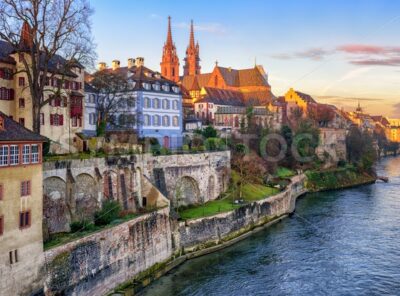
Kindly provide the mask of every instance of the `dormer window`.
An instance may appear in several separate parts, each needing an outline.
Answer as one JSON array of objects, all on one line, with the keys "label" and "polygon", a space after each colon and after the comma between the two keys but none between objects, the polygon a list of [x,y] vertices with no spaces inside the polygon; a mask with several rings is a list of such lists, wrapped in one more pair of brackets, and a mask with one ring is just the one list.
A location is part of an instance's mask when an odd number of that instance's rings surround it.
[{"label": "dormer window", "polygon": [[180,91],[179,87],[175,86],[173,87],[172,88],[175,93],[179,93],[179,89]]},{"label": "dormer window", "polygon": [[161,90],[160,89],[160,84],[159,83],[155,83],[154,85],[153,83],[153,89],[157,91]]},{"label": "dormer window", "polygon": [[150,72],[145,72],[145,76],[148,77],[152,77],[152,73]]},{"label": "dormer window", "polygon": [[142,85],[144,89],[149,90],[150,90],[150,86],[151,87],[149,83],[143,83]]},{"label": "dormer window", "polygon": [[155,78],[160,79],[161,78],[161,74],[158,72],[157,72],[154,74]]},{"label": "dormer window", "polygon": [[168,84],[164,84],[162,87],[163,91],[168,92],[170,91],[170,86]]}]

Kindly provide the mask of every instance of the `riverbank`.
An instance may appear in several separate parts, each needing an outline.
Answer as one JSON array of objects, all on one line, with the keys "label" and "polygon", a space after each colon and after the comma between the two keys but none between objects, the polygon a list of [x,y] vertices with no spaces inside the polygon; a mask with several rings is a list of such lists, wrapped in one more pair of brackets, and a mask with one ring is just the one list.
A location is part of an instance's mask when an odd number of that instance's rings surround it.
[{"label": "riverbank", "polygon": [[[296,176],[291,179],[291,184],[284,192],[257,202],[251,203],[247,209],[239,208],[230,212],[203,218],[190,220],[178,223],[179,232],[184,239],[181,249],[165,262],[152,269],[138,275],[128,282],[114,290],[115,293],[125,295],[133,295],[142,290],[151,283],[188,260],[218,251],[234,244],[248,237],[261,230],[282,220],[295,210],[296,199],[300,196],[308,192],[314,192],[344,189],[374,183],[376,178],[367,174],[358,174],[356,170],[352,167],[348,167],[316,172],[308,172],[304,175]],[[266,202],[273,203],[284,196],[290,200],[283,211],[273,216],[265,213],[261,215],[255,224],[252,219],[235,230],[235,221],[242,216],[240,212],[246,212],[257,204],[262,204]],[[229,225],[228,230],[223,228]],[[235,216],[234,221],[230,218]]]}]

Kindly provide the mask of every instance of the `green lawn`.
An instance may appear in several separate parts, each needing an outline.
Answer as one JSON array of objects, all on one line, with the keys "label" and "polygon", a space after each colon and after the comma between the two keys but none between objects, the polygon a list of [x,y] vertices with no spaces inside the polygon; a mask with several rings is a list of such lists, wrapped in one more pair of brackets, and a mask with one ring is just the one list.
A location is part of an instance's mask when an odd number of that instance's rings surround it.
[{"label": "green lawn", "polygon": [[296,173],[294,171],[284,167],[278,167],[276,174],[276,176],[282,178],[286,178],[294,176]]},{"label": "green lawn", "polygon": [[[227,192],[227,197],[221,199],[208,202],[206,204],[188,208],[183,210],[179,211],[180,216],[184,220],[210,216],[223,212],[227,212],[240,207],[242,204],[232,204],[232,192]],[[246,202],[250,202],[260,200],[268,196],[274,195],[280,191],[278,189],[257,184],[246,184],[243,189],[243,198]],[[237,195],[236,199],[240,198]]]}]

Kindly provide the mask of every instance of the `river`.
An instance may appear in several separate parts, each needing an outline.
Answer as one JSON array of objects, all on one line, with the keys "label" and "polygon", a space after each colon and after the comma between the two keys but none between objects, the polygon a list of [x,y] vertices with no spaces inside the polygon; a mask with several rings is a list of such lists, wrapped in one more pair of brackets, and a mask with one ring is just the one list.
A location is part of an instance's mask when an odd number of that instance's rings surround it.
[{"label": "river", "polygon": [[400,295],[400,157],[383,159],[377,166],[378,174],[390,177],[390,183],[378,183],[342,191],[308,194],[298,200],[295,214],[237,244],[218,252],[188,261],[149,286],[143,291],[143,295],[158,295],[163,296],[174,295],[384,295]]}]

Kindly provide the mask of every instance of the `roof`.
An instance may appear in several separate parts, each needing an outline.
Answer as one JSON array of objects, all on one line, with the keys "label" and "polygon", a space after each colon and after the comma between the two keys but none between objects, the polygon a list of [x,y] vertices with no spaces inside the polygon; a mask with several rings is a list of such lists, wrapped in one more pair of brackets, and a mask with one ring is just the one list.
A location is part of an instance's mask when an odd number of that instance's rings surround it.
[{"label": "roof", "polygon": [[310,95],[297,91],[295,91],[298,96],[302,98],[305,102],[310,103],[316,103],[316,102]]},{"label": "roof", "polygon": [[44,137],[29,130],[13,120],[6,115],[0,111],[0,116],[4,121],[4,130],[0,130],[0,142],[20,142],[27,141],[44,142],[48,140]]},{"label": "roof", "polygon": [[97,89],[89,83],[85,83],[84,85],[84,89],[85,93],[97,93]]},{"label": "roof", "polygon": [[224,89],[208,87],[205,87],[206,95],[205,97],[197,101],[196,102],[196,103],[200,103],[204,102],[213,103],[219,105],[240,106],[244,106],[244,99],[243,95],[240,91],[236,91]]},{"label": "roof", "polygon": [[[160,85],[167,84],[170,86],[175,86],[180,87],[176,82],[169,80],[161,75],[160,73],[152,70],[144,66],[134,66],[130,67],[120,67],[114,70],[111,67],[101,71],[106,71],[118,73],[122,75],[126,75],[130,79],[135,81],[137,83],[133,89],[134,90],[144,89],[142,84],[143,82],[150,83],[154,83],[158,82]],[[174,92],[171,88],[169,92]]]},{"label": "roof", "polygon": [[[48,64],[48,72],[52,73],[61,74],[65,74],[65,75],[73,77],[77,77],[77,75],[71,71],[70,70],[64,71],[60,68],[60,65],[66,64],[67,60],[62,57],[58,55],[54,55],[50,60]],[[10,55],[16,51],[16,50],[13,45],[12,45],[5,41],[1,40],[0,41],[0,61],[3,62],[7,63],[14,64],[16,63],[14,58],[10,56]],[[75,64],[76,67],[82,68],[82,64],[81,66],[77,61]],[[44,59],[44,55],[41,56],[41,62],[43,66]]]},{"label": "roof", "polygon": [[273,101],[274,97],[272,93],[269,91],[263,90],[265,91],[263,91],[243,92],[243,96],[245,101],[247,105],[264,105],[269,103]]},{"label": "roof", "polygon": [[245,114],[246,112],[246,107],[236,106],[222,106],[217,108],[216,114]]}]

